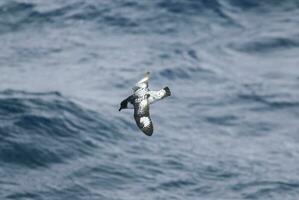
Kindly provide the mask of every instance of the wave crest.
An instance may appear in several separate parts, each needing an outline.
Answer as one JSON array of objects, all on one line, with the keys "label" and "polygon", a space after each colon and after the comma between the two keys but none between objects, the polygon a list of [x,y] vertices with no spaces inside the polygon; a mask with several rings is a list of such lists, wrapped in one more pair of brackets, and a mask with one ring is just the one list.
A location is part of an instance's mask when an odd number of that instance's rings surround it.
[{"label": "wave crest", "polygon": [[45,166],[54,163],[58,163],[65,162],[69,159],[76,157],[81,157],[92,153],[93,148],[111,142],[115,142],[120,136],[118,127],[100,114],[83,108],[64,97],[59,93],[28,93],[21,91],[11,91],[5,91],[0,93],[0,117],[2,122],[0,126],[0,139],[2,144],[0,148],[0,160],[7,163],[22,165],[30,167],[36,167]]}]

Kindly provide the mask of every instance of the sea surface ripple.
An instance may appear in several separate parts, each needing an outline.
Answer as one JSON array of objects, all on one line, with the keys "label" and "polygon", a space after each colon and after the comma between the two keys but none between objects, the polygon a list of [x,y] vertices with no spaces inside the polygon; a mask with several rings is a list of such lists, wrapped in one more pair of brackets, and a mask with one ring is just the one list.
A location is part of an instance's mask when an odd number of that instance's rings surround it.
[{"label": "sea surface ripple", "polygon": [[[186,199],[221,200],[242,199],[265,200],[299,200],[299,16],[299,4],[297,0],[279,1],[239,0],[158,0],[150,1],[128,0],[103,1],[91,0],[54,0],[50,1],[36,0],[5,0],[0,2],[0,191],[0,200],[35,200],[85,199],[117,200]],[[150,107],[155,130],[152,137],[144,136],[135,125],[132,110],[118,112],[119,102],[130,94],[132,85],[147,71],[151,72],[150,88],[155,90],[169,85],[172,96]]]}]

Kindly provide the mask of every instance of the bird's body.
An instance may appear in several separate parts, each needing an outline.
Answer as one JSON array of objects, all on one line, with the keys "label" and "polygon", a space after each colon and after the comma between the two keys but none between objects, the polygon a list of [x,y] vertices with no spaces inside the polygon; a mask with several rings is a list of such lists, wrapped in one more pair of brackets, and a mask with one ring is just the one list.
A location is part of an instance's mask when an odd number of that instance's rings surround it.
[{"label": "bird's body", "polygon": [[148,87],[149,73],[146,73],[145,77],[140,80],[132,89],[133,89],[133,94],[121,102],[119,111],[123,109],[128,109],[132,107],[134,108],[134,118],[138,127],[143,131],[146,135],[151,136],[153,132],[153,125],[150,116],[149,109],[149,105],[153,103],[166,97],[171,95],[171,93],[168,87],[166,87],[158,91],[150,91]]}]

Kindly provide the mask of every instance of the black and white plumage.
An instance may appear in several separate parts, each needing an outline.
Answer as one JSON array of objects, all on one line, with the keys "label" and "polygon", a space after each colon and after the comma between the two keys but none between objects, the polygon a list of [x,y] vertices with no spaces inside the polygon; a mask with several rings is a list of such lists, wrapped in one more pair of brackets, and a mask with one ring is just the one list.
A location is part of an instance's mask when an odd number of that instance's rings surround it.
[{"label": "black and white plumage", "polygon": [[134,110],[134,118],[138,127],[147,135],[150,136],[153,134],[153,125],[150,116],[149,108],[151,104],[166,97],[171,95],[170,89],[168,87],[164,87],[163,89],[156,91],[150,91],[148,87],[149,73],[148,71],[143,78],[139,81],[136,84],[132,89],[133,89],[133,94],[121,102],[119,110],[133,108]]}]

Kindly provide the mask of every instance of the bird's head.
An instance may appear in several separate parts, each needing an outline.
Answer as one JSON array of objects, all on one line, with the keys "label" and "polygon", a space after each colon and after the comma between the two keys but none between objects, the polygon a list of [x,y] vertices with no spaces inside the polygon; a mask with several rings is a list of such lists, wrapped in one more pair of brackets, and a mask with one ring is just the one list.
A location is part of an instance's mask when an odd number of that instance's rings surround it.
[{"label": "bird's head", "polygon": [[123,108],[124,109],[128,108],[128,102],[125,100],[121,102],[119,110],[120,112]]}]

